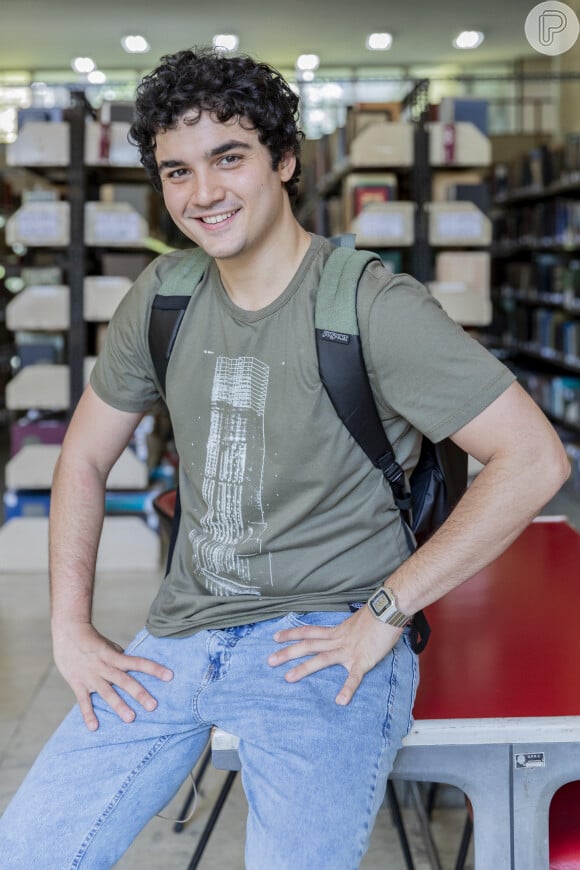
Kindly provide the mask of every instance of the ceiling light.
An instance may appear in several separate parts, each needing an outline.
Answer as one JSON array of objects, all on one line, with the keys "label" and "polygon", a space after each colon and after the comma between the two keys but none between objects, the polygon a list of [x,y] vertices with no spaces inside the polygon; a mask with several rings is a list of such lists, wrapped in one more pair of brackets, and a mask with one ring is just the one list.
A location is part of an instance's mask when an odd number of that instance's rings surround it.
[{"label": "ceiling light", "polygon": [[322,88],[321,94],[324,100],[341,100],[344,94],[343,89],[338,83],[326,83]]},{"label": "ceiling light", "polygon": [[392,34],[385,32],[368,34],[366,41],[366,47],[370,50],[387,50],[391,48],[393,40]]},{"label": "ceiling light", "polygon": [[299,56],[296,62],[296,66],[299,70],[306,71],[315,71],[320,66],[320,59],[318,55],[314,54],[304,54]]},{"label": "ceiling light", "polygon": [[150,49],[150,45],[144,36],[136,34],[125,35],[121,40],[121,44],[124,50],[128,53],[147,53]]},{"label": "ceiling light", "polygon": [[462,31],[453,41],[454,47],[458,49],[473,49],[481,45],[484,39],[484,33],[477,31]]},{"label": "ceiling light", "polygon": [[215,49],[219,51],[236,51],[239,45],[239,36],[232,34],[216,34],[212,39],[212,43]]},{"label": "ceiling light", "polygon": [[87,57],[76,57],[72,62],[72,67],[77,73],[86,74],[91,72],[96,69],[96,64],[91,58]]},{"label": "ceiling light", "polygon": [[309,112],[309,117],[310,121],[314,124],[320,124],[324,122],[326,118],[326,113],[322,110],[316,109]]},{"label": "ceiling light", "polygon": [[90,84],[94,84],[96,85],[105,83],[107,79],[105,73],[99,70],[94,70],[87,75],[87,79]]},{"label": "ceiling light", "polygon": [[[19,292],[24,288],[25,284],[21,277],[10,277],[5,282],[5,286],[8,291],[15,294]],[[13,245],[12,248],[13,252],[18,256],[24,256],[27,252],[27,248],[23,245],[18,243]]]}]

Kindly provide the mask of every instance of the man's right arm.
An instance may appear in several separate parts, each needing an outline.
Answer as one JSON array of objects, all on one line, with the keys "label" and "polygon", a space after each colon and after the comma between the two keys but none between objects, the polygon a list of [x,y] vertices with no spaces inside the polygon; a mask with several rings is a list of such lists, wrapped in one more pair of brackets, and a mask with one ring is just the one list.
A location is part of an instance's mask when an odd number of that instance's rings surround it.
[{"label": "man's right arm", "polygon": [[157,702],[127,671],[140,671],[164,680],[172,679],[171,671],[147,659],[124,655],[121,647],[101,635],[92,625],[92,604],[96,559],[103,521],[106,480],[110,470],[128,443],[141,415],[120,411],[103,402],[89,385],[85,391],[71,420],[54,475],[51,497],[50,524],[50,565],[51,617],[55,663],[77,697],[86,726],[92,731],[99,727],[90,696],[95,691],[126,722],[132,721],[136,715],[115,690],[121,688],[146,709],[153,710]]}]

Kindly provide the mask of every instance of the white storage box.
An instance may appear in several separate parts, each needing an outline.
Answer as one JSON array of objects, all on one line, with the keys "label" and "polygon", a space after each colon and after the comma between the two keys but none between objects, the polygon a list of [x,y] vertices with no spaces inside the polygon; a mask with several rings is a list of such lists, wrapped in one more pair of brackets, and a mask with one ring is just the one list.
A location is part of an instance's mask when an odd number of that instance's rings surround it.
[{"label": "white storage box", "polygon": [[[5,468],[5,484],[7,489],[19,490],[50,489],[55,466],[61,449],[61,445],[43,444],[24,445],[19,452],[7,462]],[[148,470],[146,462],[141,461],[130,448],[126,448],[113,467],[107,481],[107,488],[125,490],[145,489],[148,484]]]},{"label": "white storage box", "polygon": [[[10,410],[25,410],[32,409],[62,411],[68,409],[70,404],[70,374],[68,365],[60,364],[36,364],[24,366],[6,385],[5,394],[6,407]],[[84,357],[84,382],[86,385],[97,357]]]},{"label": "white storage box", "polygon": [[85,321],[104,323],[110,320],[119,304],[132,285],[131,279],[121,276],[87,276],[84,281],[84,317]]},{"label": "white storage box", "polygon": [[349,162],[352,167],[407,167],[412,165],[414,158],[413,125],[406,122],[383,122],[371,124],[360,132],[352,141],[349,151]]},{"label": "white storage box", "polygon": [[[138,517],[116,517],[105,517],[96,566],[98,571],[128,571],[132,572],[156,570],[160,567],[160,539],[157,533],[148,527],[145,521]],[[12,518],[0,528],[0,573],[44,572],[48,571],[48,518],[42,517]]]},{"label": "white storage box", "polygon": [[414,220],[416,208],[416,204],[411,202],[396,201],[392,202],[370,204],[351,222],[350,231],[356,234],[356,245],[361,248],[377,248],[407,246],[413,244],[414,234]]},{"label": "white storage box", "polygon": [[[28,121],[21,129],[15,142],[8,144],[6,150],[6,160],[8,166],[59,166],[68,167],[70,160],[70,131],[68,122]],[[129,129],[129,123],[120,121],[111,123],[108,130],[109,143],[107,158],[100,157],[102,129],[100,123],[89,120],[85,127],[85,164],[89,166],[96,165],[109,165],[131,167],[141,167],[138,148],[129,143],[127,136]]]},{"label": "white storage box", "polygon": [[492,310],[490,299],[471,289],[465,284],[461,282],[429,282],[428,288],[432,294],[440,303],[448,315],[459,324],[467,326],[486,326],[491,322]]},{"label": "white storage box", "polygon": [[472,203],[467,201],[458,201],[443,203],[428,203],[426,207],[428,212],[429,240],[430,244],[436,246],[488,246],[491,242],[492,229],[490,219]]},{"label": "white storage box", "polygon": [[87,245],[112,247],[143,246],[143,241],[148,235],[148,225],[144,218],[130,205],[126,203],[116,203],[86,202],[85,207],[85,241]]},{"label": "white storage box", "polygon": [[8,245],[13,245],[18,243],[31,247],[39,246],[54,247],[63,247],[69,244],[70,238],[70,207],[68,202],[29,201],[25,203],[8,219],[6,227],[6,240]]},{"label": "white storage box", "polygon": [[6,150],[6,161],[8,166],[68,166],[70,161],[69,140],[69,122],[28,121],[19,132],[16,141],[7,145]]},{"label": "white storage box", "polygon": [[479,292],[483,295],[489,295],[490,281],[490,255],[488,251],[447,251],[437,254],[435,262],[435,280],[439,282],[464,283],[468,287]]},{"label": "white storage box", "polygon": [[109,124],[108,135],[109,142],[108,149],[108,156],[104,158],[100,156],[101,149],[102,128],[100,122],[89,122],[86,126],[85,155],[85,162],[87,166],[100,165],[105,165],[131,167],[141,167],[138,148],[128,141],[129,123],[117,121]]},{"label": "white storage box", "polygon": [[67,410],[70,402],[69,373],[69,367],[65,365],[48,365],[40,364],[27,366],[21,369],[6,385],[5,394],[6,407],[10,410],[25,410],[29,409],[52,410]]},{"label": "white storage box", "polygon": [[441,304],[447,313],[457,322],[467,326],[476,326],[487,325],[491,322],[492,310],[490,298],[490,256],[488,252],[443,252],[437,255],[435,267],[435,281],[428,284],[428,289]]},{"label": "white storage box", "polygon": [[31,444],[24,446],[12,457],[6,462],[4,479],[6,488],[14,490],[50,490],[55,465],[61,449],[61,445],[55,444]]},{"label": "white storage box", "polygon": [[129,448],[125,449],[111,470],[107,482],[107,489],[124,490],[146,489],[149,481],[149,472],[147,463],[139,459],[133,450]]},{"label": "white storage box", "polygon": [[[6,231],[6,238],[9,245],[20,243],[27,246],[64,247],[70,243],[70,207],[68,202],[31,202],[26,203],[8,219]],[[126,203],[103,203],[95,201],[85,203],[85,241],[87,245],[117,247],[143,246],[143,241],[148,235],[148,226],[146,221],[136,210]]]},{"label": "white storage box", "polygon": [[453,129],[454,143],[452,149],[453,155],[451,159],[447,156],[450,150],[444,144],[445,128],[449,126],[440,122],[431,122],[427,125],[429,133],[430,166],[487,166],[491,164],[491,144],[489,139],[473,124],[469,122],[458,122],[452,125]]},{"label": "white storage box", "polygon": [[65,285],[31,285],[23,290],[6,305],[6,328],[12,331],[23,330],[40,330],[44,331],[68,329],[70,320],[70,294],[69,287]]}]

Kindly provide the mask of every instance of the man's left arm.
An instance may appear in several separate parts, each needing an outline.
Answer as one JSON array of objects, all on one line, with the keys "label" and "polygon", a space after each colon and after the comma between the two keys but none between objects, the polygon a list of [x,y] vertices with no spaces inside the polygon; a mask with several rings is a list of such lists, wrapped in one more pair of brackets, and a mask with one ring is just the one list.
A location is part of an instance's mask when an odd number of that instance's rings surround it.
[{"label": "man's left arm", "polygon": [[[395,593],[398,609],[410,615],[435,601],[471,577],[500,555],[518,536],[563,484],[570,474],[569,460],[555,431],[540,409],[518,384],[514,383],[488,407],[451,437],[453,441],[483,464],[483,468],[447,520],[432,537],[385,581]],[[310,657],[287,673],[286,677],[291,683],[330,665],[342,664],[349,674],[336,700],[340,704],[348,704],[365,674],[390,652],[399,638],[401,630],[382,623],[365,607],[335,628],[302,627],[281,632],[274,638],[279,642],[294,642],[270,656],[269,663],[274,666],[305,656]]]}]

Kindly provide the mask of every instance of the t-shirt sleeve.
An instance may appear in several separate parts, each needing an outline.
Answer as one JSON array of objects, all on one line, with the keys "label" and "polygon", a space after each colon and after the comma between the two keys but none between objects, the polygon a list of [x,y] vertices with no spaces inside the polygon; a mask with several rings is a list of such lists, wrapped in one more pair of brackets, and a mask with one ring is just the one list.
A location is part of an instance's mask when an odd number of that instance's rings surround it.
[{"label": "t-shirt sleeve", "polygon": [[138,278],[121,302],[108,325],[104,344],[91,373],[90,384],[100,398],[113,407],[130,412],[142,412],[148,410],[160,396],[148,345],[148,326],[152,299],[160,283],[159,273],[162,257],[152,262]]},{"label": "t-shirt sleeve", "polygon": [[514,374],[459,325],[452,321],[425,287],[406,274],[391,275],[379,264],[371,264],[359,284],[358,310],[364,354],[371,382],[379,403],[408,420],[410,424],[436,442],[451,435],[474,418],[505,391],[515,379]]}]

